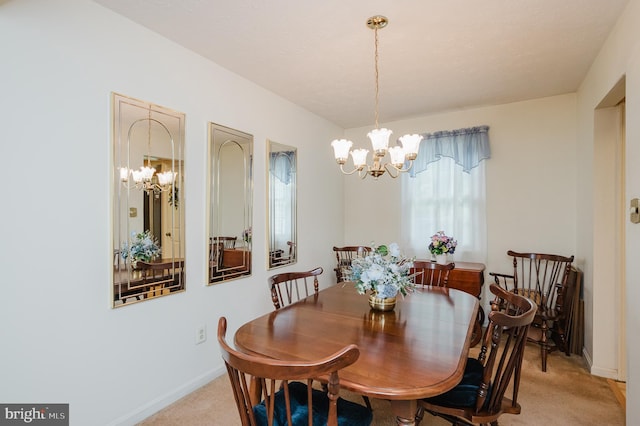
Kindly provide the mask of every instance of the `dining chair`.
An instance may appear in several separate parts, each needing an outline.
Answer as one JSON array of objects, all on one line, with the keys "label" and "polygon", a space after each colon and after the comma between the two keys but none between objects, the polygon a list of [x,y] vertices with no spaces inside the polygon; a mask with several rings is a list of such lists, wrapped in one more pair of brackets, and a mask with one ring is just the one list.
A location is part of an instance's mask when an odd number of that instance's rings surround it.
[{"label": "dining chair", "polygon": [[285,251],[281,249],[277,249],[270,252],[270,266],[280,266],[292,263],[296,259],[297,255],[297,244],[291,241],[287,241],[288,251],[288,255],[285,256]]},{"label": "dining chair", "polygon": [[[319,290],[318,276],[323,273],[323,268],[319,267],[306,272],[289,272],[277,274],[270,277],[268,281],[272,300],[275,309],[277,310],[294,302],[313,294],[317,295]],[[363,399],[368,409],[372,411],[372,407],[369,398],[363,395]],[[313,284],[311,294],[311,279]]]},{"label": "dining chair", "polygon": [[309,296],[312,294],[317,294],[319,290],[318,276],[323,273],[323,268],[319,267],[312,270],[304,272],[288,272],[272,275],[268,280],[268,285],[270,290],[272,301],[276,310],[281,308],[301,299]]},{"label": "dining chair", "polygon": [[333,250],[336,256],[336,268],[334,268],[336,275],[337,283],[349,280],[349,274],[352,261],[354,258],[365,257],[373,248],[366,246],[348,246],[338,247],[334,246]]},{"label": "dining chair", "polygon": [[222,279],[222,273],[221,273],[224,251],[224,242],[217,240],[213,238],[209,238],[209,276],[211,281],[216,281]]},{"label": "dining chair", "polygon": [[[509,250],[506,255],[512,257],[513,269],[512,274],[506,274],[490,272],[496,284],[509,291],[528,297],[537,304],[537,313],[532,326],[529,330],[529,340],[540,346],[541,354],[542,371],[547,371],[547,358],[549,353],[557,349],[561,350],[570,357],[570,350],[567,340],[567,309],[572,305],[575,294],[573,290],[575,283],[569,280],[574,256],[567,257],[553,254],[535,253],[521,253]],[[555,344],[550,346],[550,339]]]},{"label": "dining chair", "polygon": [[[537,309],[536,304],[528,298],[505,290],[495,284],[491,284],[490,290],[495,296],[488,318],[488,325],[482,339],[482,345],[477,358],[468,358],[461,382],[452,389],[440,395],[418,401],[419,408],[416,418],[416,424],[420,423],[425,411],[435,416],[441,417],[455,425],[462,424],[487,424],[497,425],[499,417],[503,414],[520,414],[522,408],[517,401],[520,383],[522,363],[527,339],[527,332],[534,319]],[[509,397],[505,396],[507,389],[511,390]]]},{"label": "dining chair", "polygon": [[[315,360],[280,360],[241,353],[230,347],[226,341],[227,322],[225,316],[219,319],[217,336],[223,359],[225,363],[240,417],[243,426],[270,425],[287,425],[291,426],[306,425],[326,425],[331,426],[346,425],[361,426],[370,425],[372,421],[372,412],[365,407],[339,397],[340,384],[339,379],[339,371],[354,363],[359,358],[359,349],[353,343],[326,357]],[[312,381],[320,377],[326,378],[326,392],[312,387]]]},{"label": "dining chair", "polygon": [[442,287],[448,287],[448,282],[449,272],[455,268],[455,263],[451,262],[447,264],[439,264],[435,262],[425,261],[419,261],[417,260],[413,262],[414,266],[410,269],[410,273],[413,277],[414,284],[419,285],[426,285]]},{"label": "dining chair", "polygon": [[224,236],[223,236],[212,237],[214,241],[223,243],[224,250],[225,249],[234,249],[236,245],[237,240],[237,236],[232,237]]}]

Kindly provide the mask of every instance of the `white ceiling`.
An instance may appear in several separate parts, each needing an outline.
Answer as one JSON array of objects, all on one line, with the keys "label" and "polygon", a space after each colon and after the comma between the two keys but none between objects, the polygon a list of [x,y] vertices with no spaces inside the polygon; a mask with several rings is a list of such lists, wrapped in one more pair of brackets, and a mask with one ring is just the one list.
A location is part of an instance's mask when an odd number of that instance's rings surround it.
[{"label": "white ceiling", "polygon": [[476,106],[499,104],[575,92],[628,0],[227,0],[93,0],[107,7],[326,119],[345,128],[373,125],[374,118],[374,32],[365,25],[369,17],[380,14],[389,18],[389,26],[379,31],[380,122]]}]

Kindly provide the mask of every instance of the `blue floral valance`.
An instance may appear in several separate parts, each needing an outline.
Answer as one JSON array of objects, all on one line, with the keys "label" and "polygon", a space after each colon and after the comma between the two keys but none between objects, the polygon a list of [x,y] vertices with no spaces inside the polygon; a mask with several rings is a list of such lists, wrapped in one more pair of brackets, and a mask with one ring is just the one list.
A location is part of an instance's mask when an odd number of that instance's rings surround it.
[{"label": "blue floral valance", "polygon": [[410,173],[412,177],[426,170],[429,163],[437,161],[443,157],[448,157],[454,159],[455,163],[462,166],[464,172],[468,172],[479,164],[482,160],[490,158],[490,151],[488,134],[489,126],[478,126],[476,127],[422,134],[423,138],[420,144],[419,152]]},{"label": "blue floral valance", "polygon": [[269,163],[270,161],[269,167],[270,173],[284,184],[287,185],[291,182],[291,176],[292,172],[295,172],[295,151],[278,151],[270,154]]}]

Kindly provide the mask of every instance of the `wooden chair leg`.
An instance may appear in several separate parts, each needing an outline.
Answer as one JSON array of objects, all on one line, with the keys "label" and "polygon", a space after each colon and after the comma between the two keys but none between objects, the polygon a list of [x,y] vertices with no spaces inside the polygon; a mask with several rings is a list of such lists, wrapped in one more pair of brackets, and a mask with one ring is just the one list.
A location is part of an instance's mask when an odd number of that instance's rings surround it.
[{"label": "wooden chair leg", "polygon": [[547,371],[547,357],[549,350],[547,339],[547,326],[546,321],[543,321],[541,327],[541,345],[540,343],[541,349],[542,369],[543,373]]},{"label": "wooden chair leg", "polygon": [[422,406],[418,406],[418,409],[415,418],[415,425],[418,426],[419,426],[421,422],[423,419],[425,410],[424,409]]},{"label": "wooden chair leg", "polygon": [[363,395],[363,399],[367,408],[370,410],[368,411],[373,411],[370,401],[368,397]]}]

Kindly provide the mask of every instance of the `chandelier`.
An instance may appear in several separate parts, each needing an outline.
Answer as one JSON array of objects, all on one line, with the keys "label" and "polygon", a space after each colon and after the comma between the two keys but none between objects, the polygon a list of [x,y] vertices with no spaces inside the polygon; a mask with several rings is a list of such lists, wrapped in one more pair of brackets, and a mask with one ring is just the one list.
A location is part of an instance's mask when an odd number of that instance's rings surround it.
[{"label": "chandelier", "polygon": [[[172,163],[172,170],[158,173],[156,175],[156,170],[151,164],[151,123],[154,122],[160,125],[167,133],[171,141],[172,150],[174,144],[171,134],[165,125],[159,121],[151,118],[151,108],[149,108],[148,117],[134,121],[129,128],[128,133],[128,144],[129,150],[131,145],[131,138],[134,127],[139,123],[148,122],[146,166],[142,166],[137,170],[131,169],[124,167],[119,168],[121,183],[129,189],[133,188],[157,195],[162,192],[168,191],[172,188],[176,178],[177,172],[173,172],[173,160]],[[131,186],[130,176],[133,182]]]},{"label": "chandelier", "polygon": [[[419,146],[422,136],[417,134],[405,135],[399,138],[402,146],[389,147],[389,138],[392,133],[389,129],[379,127],[378,121],[379,87],[378,52],[378,30],[387,26],[388,18],[378,15],[368,19],[366,24],[369,28],[374,30],[375,38],[375,57],[375,128],[367,134],[371,142],[373,150],[373,165],[367,165],[367,155],[369,151],[365,149],[351,149],[353,142],[345,139],[334,140],[331,144],[333,148],[336,161],[340,166],[342,173],[349,175],[357,172],[359,177],[363,179],[369,174],[376,179],[386,172],[394,179],[401,173],[409,171],[418,153]],[[354,169],[348,172],[344,170],[344,166],[350,153],[354,164]],[[382,160],[386,155],[388,151],[391,160],[383,164]]]}]

